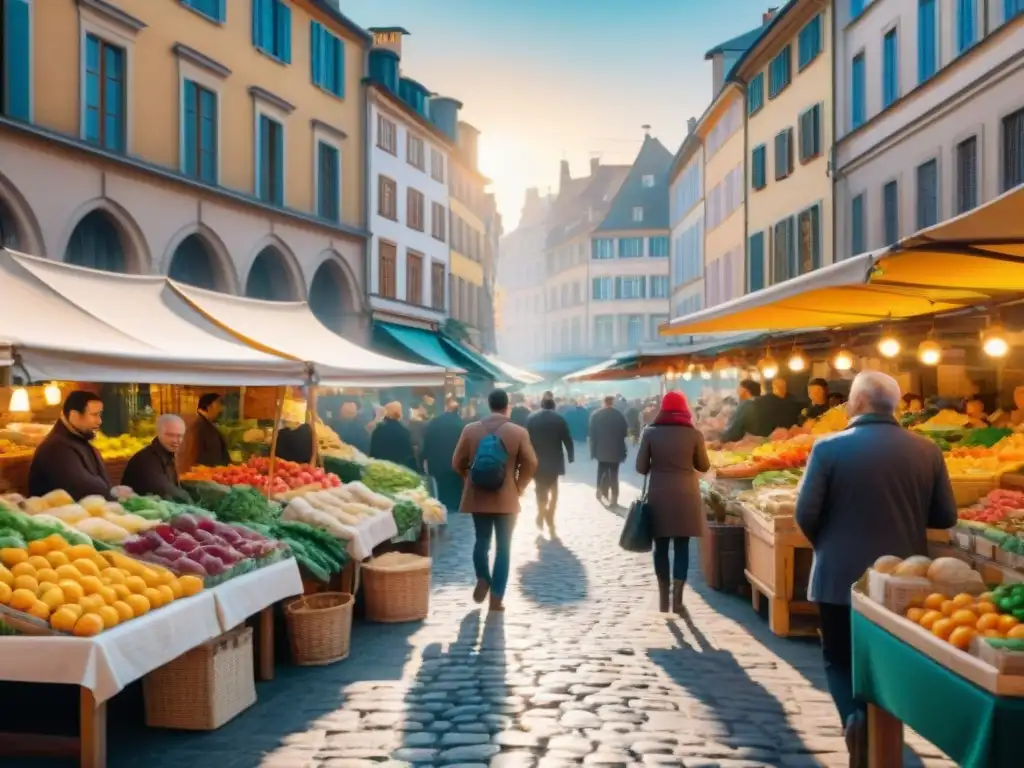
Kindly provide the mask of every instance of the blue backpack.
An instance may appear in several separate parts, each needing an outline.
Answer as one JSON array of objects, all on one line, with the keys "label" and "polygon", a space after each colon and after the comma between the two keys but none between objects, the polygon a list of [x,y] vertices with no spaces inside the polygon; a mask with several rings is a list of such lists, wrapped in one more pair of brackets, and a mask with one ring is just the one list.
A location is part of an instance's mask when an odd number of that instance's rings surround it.
[{"label": "blue backpack", "polygon": [[479,442],[470,469],[470,480],[474,486],[486,491],[499,491],[503,486],[506,478],[508,454],[506,449],[497,432],[503,424],[499,425],[488,432]]}]

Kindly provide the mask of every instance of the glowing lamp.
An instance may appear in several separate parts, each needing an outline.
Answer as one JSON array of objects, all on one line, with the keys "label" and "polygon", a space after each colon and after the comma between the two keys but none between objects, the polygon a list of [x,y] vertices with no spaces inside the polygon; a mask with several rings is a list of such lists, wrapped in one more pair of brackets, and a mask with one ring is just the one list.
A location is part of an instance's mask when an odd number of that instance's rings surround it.
[{"label": "glowing lamp", "polygon": [[1009,351],[1009,344],[1006,338],[1005,329],[998,325],[992,325],[982,335],[982,349],[987,356],[995,358],[1001,358],[1006,356]]},{"label": "glowing lamp", "polygon": [[925,365],[932,366],[938,365],[942,357],[941,346],[933,340],[927,339],[920,344],[917,351],[917,355],[920,362]]},{"label": "glowing lamp", "polygon": [[45,403],[49,406],[59,405],[62,400],[62,395],[60,387],[56,384],[51,382],[44,389],[44,397]]},{"label": "glowing lamp", "polygon": [[28,390],[23,387],[18,387],[13,390],[11,394],[8,410],[13,413],[28,413],[31,411],[30,406],[30,402]]},{"label": "glowing lamp", "polygon": [[852,355],[846,349],[840,349],[833,358],[832,363],[833,368],[838,371],[848,371],[853,368],[854,362]]},{"label": "glowing lamp", "polygon": [[787,361],[787,365],[790,371],[797,373],[806,370],[808,366],[808,359],[802,352],[794,351]]},{"label": "glowing lamp", "polygon": [[900,341],[892,336],[884,336],[879,342],[877,348],[880,354],[885,358],[894,358],[900,353],[901,349]]},{"label": "glowing lamp", "polygon": [[779,371],[779,364],[769,355],[768,355],[759,361],[758,365],[761,375],[766,379],[772,379],[776,377]]}]

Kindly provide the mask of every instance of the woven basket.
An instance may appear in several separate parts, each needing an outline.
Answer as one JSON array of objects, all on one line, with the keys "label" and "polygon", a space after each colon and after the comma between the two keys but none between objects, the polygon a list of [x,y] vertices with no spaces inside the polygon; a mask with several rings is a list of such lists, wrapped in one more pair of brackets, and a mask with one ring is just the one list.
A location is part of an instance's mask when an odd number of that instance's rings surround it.
[{"label": "woven basket", "polygon": [[391,569],[374,566],[371,561],[362,565],[362,586],[365,598],[366,618],[371,621],[386,623],[418,621],[425,619],[429,612],[430,583],[431,579],[431,558],[423,558],[421,566],[413,568]]},{"label": "woven basket", "polygon": [[326,665],[345,659],[349,656],[354,602],[351,593],[327,592],[299,597],[286,604],[285,613],[294,664],[305,666]]},{"label": "woven basket", "polygon": [[143,681],[146,722],[149,727],[189,730],[215,730],[254,704],[256,700],[254,677],[252,628],[239,627],[211,640],[146,675]]}]

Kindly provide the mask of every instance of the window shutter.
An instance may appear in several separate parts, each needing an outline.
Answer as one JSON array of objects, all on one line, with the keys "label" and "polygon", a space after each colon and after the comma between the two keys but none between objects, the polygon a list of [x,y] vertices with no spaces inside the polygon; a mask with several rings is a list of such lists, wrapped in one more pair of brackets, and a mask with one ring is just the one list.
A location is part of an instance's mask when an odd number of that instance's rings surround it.
[{"label": "window shutter", "polygon": [[196,107],[197,103],[197,90],[194,82],[186,80],[184,86],[183,103],[184,109],[182,118],[183,164],[183,170],[186,175],[194,177],[198,175],[197,160],[198,153],[197,121]]},{"label": "window shutter", "polygon": [[862,193],[853,198],[851,205],[851,255],[858,255],[866,250],[865,246],[864,197]]},{"label": "window shutter", "polygon": [[321,78],[323,53],[322,44],[321,25],[314,20],[310,20],[310,27],[311,70],[311,79],[314,85],[323,85]]},{"label": "window shutter", "polygon": [[276,0],[277,4],[277,20],[278,22],[276,30],[278,35],[277,48],[280,58],[287,63],[291,63],[291,8],[279,0]]},{"label": "window shutter", "polygon": [[764,286],[764,232],[760,232],[753,234],[750,238],[748,259],[749,257],[748,270],[748,288],[751,292],[761,290]]},{"label": "window shutter", "polygon": [[3,0],[3,31],[2,49],[4,57],[4,66],[0,70],[4,79],[0,92],[3,96],[3,103],[0,103],[0,111],[11,117],[25,121],[30,120],[31,88],[31,55],[30,10],[28,0]]},{"label": "window shutter", "polygon": [[284,197],[283,191],[284,187],[283,181],[284,177],[284,154],[283,127],[279,124],[274,124],[275,131],[273,131],[274,143],[274,171],[273,184],[274,188],[273,201],[279,205],[283,205]]},{"label": "window shutter", "polygon": [[226,0],[215,0],[216,19],[222,23],[226,21]]},{"label": "window shutter", "polygon": [[337,80],[337,85],[336,94],[340,97],[344,98],[345,94],[345,48],[344,43],[340,38],[334,37],[332,40],[335,51],[335,59],[334,63],[335,69],[335,76]]}]

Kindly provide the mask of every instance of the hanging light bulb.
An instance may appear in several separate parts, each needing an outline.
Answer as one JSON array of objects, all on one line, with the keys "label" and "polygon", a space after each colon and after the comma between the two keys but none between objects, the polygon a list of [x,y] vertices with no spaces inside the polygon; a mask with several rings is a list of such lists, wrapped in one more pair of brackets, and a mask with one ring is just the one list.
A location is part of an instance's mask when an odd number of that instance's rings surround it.
[{"label": "hanging light bulb", "polygon": [[49,406],[59,405],[62,400],[62,395],[60,387],[55,383],[52,382],[44,388],[44,397],[45,403]]},{"label": "hanging light bulb", "polygon": [[779,367],[777,362],[769,353],[758,362],[758,367],[762,376],[766,379],[772,379],[776,377],[779,371]]},{"label": "hanging light bulb", "polygon": [[1006,356],[1009,351],[1009,344],[1006,337],[1006,330],[999,324],[997,323],[988,327],[982,334],[982,348],[986,355],[995,358],[1001,358]]},{"label": "hanging light bulb", "polygon": [[9,403],[8,410],[13,413],[27,413],[31,412],[29,394],[27,389],[23,387],[17,387],[12,392]]},{"label": "hanging light bulb", "polygon": [[795,373],[805,371],[809,364],[808,357],[795,348],[787,362],[788,369]]},{"label": "hanging light bulb", "polygon": [[832,360],[832,367],[838,371],[848,371],[852,369],[854,364],[853,356],[844,348],[841,347]]},{"label": "hanging light bulb", "polygon": [[700,377],[704,380],[709,380],[713,377],[711,371],[707,369],[707,367],[702,365],[700,368]]},{"label": "hanging light bulb", "polygon": [[687,381],[691,380],[693,377],[693,372],[695,367],[692,363],[686,368],[688,369],[682,373],[682,378]]},{"label": "hanging light bulb", "polygon": [[898,339],[889,334],[886,334],[879,340],[877,348],[879,352],[883,357],[891,359],[897,356],[901,350],[901,345]]},{"label": "hanging light bulb", "polygon": [[665,373],[665,379],[670,382],[674,380],[676,376],[676,373],[673,367],[670,366]]},{"label": "hanging light bulb", "polygon": [[923,365],[934,366],[940,362],[942,357],[941,347],[934,339],[928,338],[919,345],[917,352],[918,358]]}]

